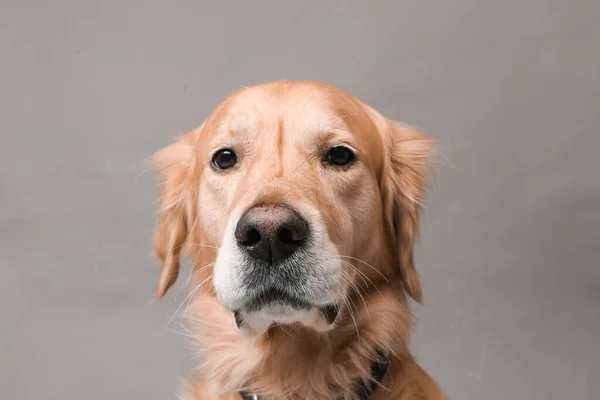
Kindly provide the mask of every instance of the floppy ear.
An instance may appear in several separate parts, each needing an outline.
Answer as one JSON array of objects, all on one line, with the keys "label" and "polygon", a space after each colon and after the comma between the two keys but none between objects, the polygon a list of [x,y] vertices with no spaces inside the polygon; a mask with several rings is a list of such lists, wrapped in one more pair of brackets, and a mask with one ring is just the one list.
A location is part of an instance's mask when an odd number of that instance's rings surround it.
[{"label": "floppy ear", "polygon": [[413,258],[415,241],[418,235],[418,228],[419,214],[422,204],[426,171],[426,163],[431,151],[431,143],[424,135],[412,128],[396,122],[387,120],[384,138],[387,155],[385,162],[383,182],[383,189],[384,209],[390,221],[389,229],[395,239],[396,259],[405,289],[415,301],[422,303],[422,294],[419,276],[415,268]]},{"label": "floppy ear", "polygon": [[154,251],[163,263],[157,285],[155,299],[162,298],[176,280],[179,272],[180,255],[187,239],[191,223],[194,219],[193,205],[196,197],[193,177],[197,142],[199,130],[189,132],[181,136],[177,141],[162,149],[153,156],[153,161],[158,171],[160,182],[160,207],[158,220],[154,235]]}]

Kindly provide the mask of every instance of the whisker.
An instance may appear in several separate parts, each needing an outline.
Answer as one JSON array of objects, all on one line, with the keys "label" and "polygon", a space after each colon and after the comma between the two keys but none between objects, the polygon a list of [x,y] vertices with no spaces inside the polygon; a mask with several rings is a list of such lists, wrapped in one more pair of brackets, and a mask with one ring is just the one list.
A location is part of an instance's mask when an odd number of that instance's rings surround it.
[{"label": "whisker", "polygon": [[187,280],[188,285],[189,283],[189,282],[201,272],[205,270],[210,267],[214,266],[216,262],[212,262],[192,273]]},{"label": "whisker", "polygon": [[365,285],[365,289],[369,287],[369,282],[372,286],[376,287],[375,286],[371,280],[363,273],[353,265],[350,263],[346,261],[342,260],[340,260],[343,264],[353,269],[353,271],[357,272],[358,275],[362,280]]},{"label": "whisker", "polygon": [[[363,282],[366,289],[367,288],[369,287],[369,284],[363,275],[365,274],[359,274],[359,276]],[[355,267],[350,263],[346,261],[342,260],[340,260],[342,264],[346,265],[354,269]],[[372,285],[372,282],[371,283]]]},{"label": "whisker", "polygon": [[[344,296],[342,296],[344,303],[345,308],[347,309],[349,313],[354,324],[358,339],[360,340],[360,335],[354,314],[350,305],[347,301],[351,298],[345,294]],[[339,279],[335,279],[336,283],[343,293],[345,290]],[[329,288],[330,294],[332,294],[333,296],[333,294]]]},{"label": "whisker", "polygon": [[[344,301],[344,305],[345,307],[348,311],[354,324],[358,339],[359,341],[360,339],[360,335],[355,317],[354,318],[354,313],[348,301],[350,300],[350,296],[345,295],[347,296],[343,296]],[[342,289],[343,287],[339,281],[338,279],[337,282],[338,284]]]},{"label": "whisker", "polygon": [[364,289],[360,287],[356,281],[352,279],[352,276],[347,272],[342,270],[343,276],[351,287],[353,288],[357,295],[364,299],[364,295],[368,294],[367,293]]},{"label": "whisker", "polygon": [[376,272],[388,283],[389,283],[389,280],[377,269],[370,264],[360,259],[354,257],[342,255],[339,255],[340,258],[345,258],[354,260],[362,263],[367,266],[371,268]]},{"label": "whisker", "polygon": [[[368,276],[361,271],[355,266],[353,264],[343,260],[338,257],[339,258],[330,258],[330,260],[336,260],[349,267],[359,275],[365,284],[365,288],[369,288],[365,281],[366,280],[367,281],[380,293],[379,289],[378,288]],[[366,290],[364,293],[367,294]]]},{"label": "whisker", "polygon": [[189,245],[195,247],[204,247],[218,250],[219,248],[220,247],[214,246],[203,244],[197,243],[193,243]]},{"label": "whisker", "polygon": [[163,329],[163,330],[167,328],[174,319],[179,313],[179,312],[186,303],[186,301],[188,301],[186,307],[190,304],[194,296],[202,286],[202,285],[213,277],[213,273],[210,276],[205,279],[189,293],[176,310],[174,314],[172,315],[167,323]]},{"label": "whisker", "polygon": [[350,305],[347,301],[351,298],[350,297],[346,297],[344,302],[345,302],[346,307],[348,310],[352,320],[354,324],[358,339],[360,342],[360,335],[354,314]]},{"label": "whisker", "polygon": [[285,333],[292,338],[299,341],[301,341],[303,340],[293,335],[284,328],[283,325],[276,322],[275,325],[276,326],[280,328]]},{"label": "whisker", "polygon": [[179,285],[179,287],[175,295],[175,299],[177,302],[177,299],[180,293],[184,287],[188,288],[187,287],[194,277],[196,277],[199,273],[212,266],[214,266],[215,262],[213,262],[204,266],[198,270],[197,271],[193,271],[190,275],[186,280],[185,284],[181,285]]},{"label": "whisker", "polygon": [[348,274],[347,272],[343,271],[343,276],[354,290],[357,295],[361,301],[367,313],[369,320],[371,316],[365,299],[363,295],[360,291],[359,289],[360,289],[355,282],[351,280],[351,278]]},{"label": "whisker", "polygon": [[350,263],[344,264],[347,265],[351,268],[356,272],[360,274],[366,278],[371,284],[376,291],[381,295],[381,293],[378,287],[361,271],[355,266]]}]

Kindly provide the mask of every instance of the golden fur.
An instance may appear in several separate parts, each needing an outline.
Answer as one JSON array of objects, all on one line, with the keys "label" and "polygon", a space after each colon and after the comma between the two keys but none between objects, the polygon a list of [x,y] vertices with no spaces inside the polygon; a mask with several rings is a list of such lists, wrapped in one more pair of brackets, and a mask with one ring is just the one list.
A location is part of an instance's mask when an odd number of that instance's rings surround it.
[{"label": "golden fur", "polygon": [[[160,192],[161,208],[154,241],[155,253],[164,261],[155,296],[162,297],[178,277],[180,252],[188,251],[193,259],[194,271],[192,283],[195,292],[189,311],[190,333],[201,361],[193,382],[187,383],[183,399],[238,399],[237,391],[243,389],[270,399],[333,399],[342,393],[350,400],[354,381],[370,377],[369,367],[379,347],[393,353],[392,361],[381,387],[372,395],[371,399],[432,400],[445,398],[435,383],[418,365],[408,351],[411,325],[406,293],[418,302],[422,301],[421,285],[413,263],[413,251],[424,184],[426,161],[430,151],[430,142],[415,129],[389,120],[352,96],[331,86],[308,81],[280,81],[240,89],[223,101],[199,128],[187,133],[157,154],[155,160],[162,182]],[[347,295],[340,319],[329,331],[298,324],[271,327],[264,336],[242,339],[231,313],[219,304],[211,284],[213,263],[229,216],[234,209],[246,208],[259,201],[272,201],[310,204],[318,208],[331,239],[343,256],[346,280],[340,284]],[[333,142],[350,142],[360,155],[360,162],[343,174],[321,173],[318,163],[311,163],[312,151]],[[210,169],[210,150],[219,143],[227,140],[242,144],[251,160],[238,175],[216,176]]]}]

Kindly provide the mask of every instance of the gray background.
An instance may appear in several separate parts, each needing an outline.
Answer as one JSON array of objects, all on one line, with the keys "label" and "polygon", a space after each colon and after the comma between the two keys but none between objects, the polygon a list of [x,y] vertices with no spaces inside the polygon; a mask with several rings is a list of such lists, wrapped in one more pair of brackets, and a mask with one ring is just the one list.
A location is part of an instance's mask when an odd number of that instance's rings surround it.
[{"label": "gray background", "polygon": [[600,2],[591,1],[419,1],[163,1],[1,0],[0,11],[0,397],[4,399],[175,399],[179,375],[186,375],[193,363],[176,321],[166,324],[186,295],[179,285],[161,302],[150,304],[159,265],[150,253],[157,194],[153,174],[143,174],[146,158],[180,131],[197,126],[223,96],[243,85],[282,78],[309,78],[336,84],[359,97],[386,115],[421,127],[438,140],[441,150],[423,224],[417,262],[424,281],[425,306],[418,307],[414,350],[419,360],[454,399],[598,399],[600,356],[599,178],[600,72]]}]

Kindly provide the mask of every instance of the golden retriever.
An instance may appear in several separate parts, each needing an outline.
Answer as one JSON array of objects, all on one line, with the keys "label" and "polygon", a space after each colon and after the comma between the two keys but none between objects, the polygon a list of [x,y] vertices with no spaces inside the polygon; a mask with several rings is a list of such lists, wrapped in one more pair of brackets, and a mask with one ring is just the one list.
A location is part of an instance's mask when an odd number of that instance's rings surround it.
[{"label": "golden retriever", "polygon": [[310,81],[279,81],[243,88],[228,96],[197,129],[191,131],[157,153],[154,160],[161,178],[159,217],[153,247],[163,264],[155,296],[160,299],[177,279],[181,252],[191,253],[194,269],[192,277],[193,299],[188,309],[190,329],[200,363],[192,382],[187,382],[183,399],[310,399],[379,399],[426,400],[441,399],[445,396],[409,353],[411,321],[406,295],[421,303],[422,292],[412,258],[431,142],[414,128],[389,120],[354,97],[332,86]]}]

